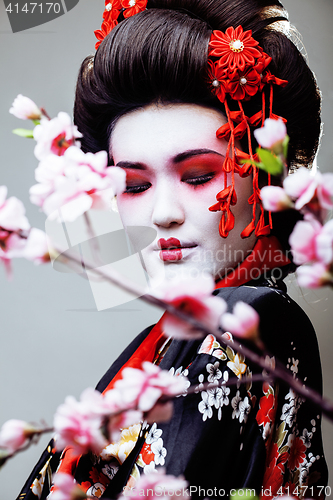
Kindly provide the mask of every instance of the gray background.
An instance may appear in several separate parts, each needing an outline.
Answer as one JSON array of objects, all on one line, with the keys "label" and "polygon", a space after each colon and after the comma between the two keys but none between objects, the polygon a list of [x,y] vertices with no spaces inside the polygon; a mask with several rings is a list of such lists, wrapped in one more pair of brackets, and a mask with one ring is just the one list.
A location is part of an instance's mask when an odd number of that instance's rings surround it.
[{"label": "gray background", "polygon": [[[36,422],[43,418],[50,424],[56,408],[69,393],[78,397],[84,388],[94,385],[113,360],[136,334],[159,317],[161,313],[136,300],[125,305],[101,312],[97,312],[88,282],[74,275],[57,273],[48,265],[35,267],[32,263],[17,260],[14,264],[14,276],[12,281],[7,281],[3,268],[0,269],[1,345],[0,424],[12,417]],[[8,186],[10,196],[15,195],[25,203],[31,224],[44,229],[45,217],[29,202],[28,189],[34,182],[34,170],[38,164],[33,155],[33,142],[13,136],[11,129],[26,125],[7,112],[18,92],[28,96],[54,116],[61,110],[71,114],[76,76],[81,60],[94,51],[95,38],[93,32],[101,26],[104,0],[81,0],[73,10],[50,23],[13,35],[2,1],[0,4],[0,41],[1,85],[0,103],[1,129],[0,165],[1,171],[0,183]],[[332,38],[333,4],[331,0],[284,0],[292,22],[302,33],[311,66],[317,76],[323,95],[324,136],[318,162],[322,171],[332,171],[333,143],[331,136],[333,132],[332,113],[333,88],[331,83],[333,77]],[[333,399],[333,347],[332,330],[333,310],[332,291],[328,289],[312,292],[301,290],[292,279],[289,283],[289,292],[303,307],[312,320],[318,334],[325,382],[325,394]],[[48,439],[44,437],[39,444],[10,462],[0,472],[1,500],[15,498]],[[324,439],[327,459],[333,471],[332,424],[324,420]]]}]

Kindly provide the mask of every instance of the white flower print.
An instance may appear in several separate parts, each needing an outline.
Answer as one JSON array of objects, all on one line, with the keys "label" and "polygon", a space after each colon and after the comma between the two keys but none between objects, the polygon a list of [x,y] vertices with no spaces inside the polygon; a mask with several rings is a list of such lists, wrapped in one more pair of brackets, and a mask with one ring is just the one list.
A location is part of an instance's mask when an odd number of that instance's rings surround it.
[{"label": "white flower print", "polygon": [[286,404],[283,406],[282,411],[281,420],[286,422],[286,423],[290,428],[296,420],[297,413],[297,409],[293,402],[289,404]]},{"label": "white flower print", "polygon": [[[183,366],[180,366],[176,371],[174,367],[171,367],[168,372],[175,376],[182,376],[187,377],[189,372],[189,371],[186,367],[183,371]],[[187,388],[190,387],[191,383],[192,382],[188,381],[185,384],[185,388],[183,394],[182,394],[176,397],[186,396],[187,392]]]},{"label": "white flower print", "polygon": [[204,375],[202,374],[201,373],[198,377],[199,384],[195,389],[196,394],[198,392],[203,389]]},{"label": "white flower print", "polygon": [[112,479],[119,468],[120,467],[114,466],[109,465],[111,464],[106,463],[102,469],[102,471],[105,475],[111,479]]},{"label": "white flower print", "polygon": [[251,410],[251,405],[249,404],[249,400],[247,396],[246,396],[244,400],[239,404],[239,413],[240,411],[239,420],[241,424],[242,422],[246,423],[249,414]]},{"label": "white flower print", "polygon": [[228,396],[230,393],[230,388],[225,386],[222,383],[221,390],[221,406],[225,405],[225,406],[229,404],[229,400]]},{"label": "white flower print", "polygon": [[292,358],[292,361],[293,363],[290,369],[293,372],[294,376],[298,373],[298,368],[299,360],[297,359]]},{"label": "white flower print", "polygon": [[298,397],[296,393],[291,389],[285,397],[285,399],[289,400],[289,403],[287,403],[283,406],[282,411],[281,420],[286,422],[286,423],[290,428],[296,421],[297,413],[303,401],[303,399],[299,398]]},{"label": "white flower print", "polygon": [[240,414],[240,404],[242,401],[241,396],[240,398],[240,393],[238,390],[234,398],[232,399],[231,404],[231,405],[233,409],[232,418],[239,418]]},{"label": "white flower print", "polygon": [[161,436],[162,434],[162,430],[157,428],[157,424],[155,423],[154,423],[151,428],[147,436],[146,441],[147,444],[151,444],[158,440]]},{"label": "white flower print", "polygon": [[153,472],[157,472],[157,471],[155,467],[155,462],[152,460],[149,464],[145,465],[143,470],[145,474],[149,474]]},{"label": "white flower print", "polygon": [[163,466],[165,462],[165,457],[167,453],[167,449],[163,447],[163,442],[162,438],[159,438],[151,444],[151,450],[153,451],[154,455],[154,461],[156,465],[160,465]]},{"label": "white flower print", "polygon": [[222,373],[220,369],[219,368],[219,363],[217,360],[214,364],[208,363],[206,367],[208,374],[209,372],[208,378],[208,382],[212,383],[218,380],[222,377]]},{"label": "white flower print", "polygon": [[211,418],[213,414],[213,413],[210,403],[209,405],[209,400],[208,393],[204,391],[202,391],[201,394],[202,400],[199,404],[198,407],[199,411],[203,414],[203,421],[206,421],[207,418]]},{"label": "white flower print", "polygon": [[103,484],[96,482],[98,483],[96,483],[88,489],[86,493],[87,497],[99,498],[101,497],[105,490],[105,486]]},{"label": "white flower print", "polygon": [[215,406],[216,410],[217,409],[221,406],[221,401],[222,391],[220,387],[216,387],[207,390],[208,398],[208,404],[211,406]]},{"label": "white flower print", "polygon": [[306,429],[303,430],[302,439],[306,448],[309,448],[311,445],[311,440],[313,436],[313,432],[308,432],[308,430]]}]

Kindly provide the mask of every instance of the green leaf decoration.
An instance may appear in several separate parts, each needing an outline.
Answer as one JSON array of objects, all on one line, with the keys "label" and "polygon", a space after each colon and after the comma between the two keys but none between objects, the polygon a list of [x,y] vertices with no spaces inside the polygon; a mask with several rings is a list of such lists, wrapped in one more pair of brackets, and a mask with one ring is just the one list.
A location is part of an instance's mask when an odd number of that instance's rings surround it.
[{"label": "green leaf decoration", "polygon": [[21,137],[29,138],[33,138],[33,130],[26,129],[20,128],[18,128],[11,131],[15,134]]},{"label": "green leaf decoration", "polygon": [[287,134],[282,143],[283,149],[283,154],[285,159],[287,159],[288,155],[288,148],[290,139],[288,135]]},{"label": "green leaf decoration", "polygon": [[263,165],[263,166],[259,165],[257,165],[268,173],[274,175],[280,175],[283,173],[284,167],[283,163],[281,159],[270,152],[268,150],[264,149],[257,148],[257,150],[256,151]]},{"label": "green leaf decoration", "polygon": [[232,361],[233,361],[233,360],[235,356],[233,349],[228,346],[226,352],[227,350],[227,355],[229,360]]}]

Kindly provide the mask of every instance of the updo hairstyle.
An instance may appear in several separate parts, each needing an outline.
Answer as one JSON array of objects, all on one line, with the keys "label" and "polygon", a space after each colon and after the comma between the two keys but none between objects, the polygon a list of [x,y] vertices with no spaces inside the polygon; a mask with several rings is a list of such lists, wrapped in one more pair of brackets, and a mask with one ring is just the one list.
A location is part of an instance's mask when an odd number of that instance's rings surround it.
[{"label": "updo hairstyle", "polygon": [[[83,135],[82,144],[83,151],[109,150],[109,138],[117,119],[130,111],[155,103],[167,104],[174,103],[192,103],[217,109],[225,113],[224,106],[212,93],[207,78],[208,45],[213,29],[225,32],[228,27],[242,26],[244,31],[252,29],[252,36],[272,59],[268,69],[277,77],[289,82],[285,88],[274,86],[273,113],[286,118],[290,140],[288,164],[290,169],[311,165],[317,150],[321,128],[320,112],[321,100],[314,76],[301,53],[291,39],[288,15],[279,1],[269,0],[148,0],[147,9],[120,22],[102,42],[95,55],[86,58],[82,64],[78,78],[74,111],[74,121]],[[284,247],[288,249],[288,237],[295,223],[295,216],[290,212],[287,218],[285,214],[274,214],[273,229]],[[259,91],[253,98],[242,103],[246,115],[250,117],[261,109],[261,96]],[[229,108],[236,109],[236,102],[228,98]],[[244,138],[241,142],[243,150],[247,152],[247,142]],[[266,106],[269,107],[269,92],[266,91]],[[257,145],[252,133],[253,148]]]}]

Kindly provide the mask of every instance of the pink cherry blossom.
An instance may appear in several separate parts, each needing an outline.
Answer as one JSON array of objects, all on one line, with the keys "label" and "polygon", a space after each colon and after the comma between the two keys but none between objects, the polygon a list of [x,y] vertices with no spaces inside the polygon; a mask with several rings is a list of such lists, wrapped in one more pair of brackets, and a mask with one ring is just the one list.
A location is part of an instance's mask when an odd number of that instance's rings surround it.
[{"label": "pink cherry blossom", "polygon": [[296,272],[298,284],[302,287],[311,288],[318,288],[327,285],[333,285],[333,276],[329,268],[319,261],[311,265],[303,265],[298,268]]},{"label": "pink cherry blossom", "polygon": [[307,220],[299,221],[296,225],[289,239],[294,261],[297,264],[302,264],[314,261],[319,261],[326,265],[333,264],[333,220],[331,220],[323,226],[317,221],[309,216]]},{"label": "pink cherry blossom", "polygon": [[233,309],[233,313],[226,313],[222,316],[221,320],[221,324],[224,329],[239,337],[244,338],[255,340],[258,336],[259,332],[259,314],[248,304],[240,301],[235,304]]},{"label": "pink cherry blossom", "polygon": [[121,396],[123,408],[137,408],[142,411],[146,412],[152,409],[161,396],[166,395],[174,395],[183,393],[186,389],[188,385],[188,380],[183,376],[174,376],[167,371],[162,370],[157,366],[149,362],[144,362],[141,370],[129,367],[122,369],[122,378],[116,381],[115,388]]},{"label": "pink cherry blossom", "polygon": [[316,238],[316,254],[318,259],[322,262],[327,265],[333,265],[333,219],[325,224]]},{"label": "pink cherry blossom", "polygon": [[50,495],[49,499],[56,500],[81,500],[86,498],[86,494],[75,481],[73,477],[69,474],[59,472],[55,474],[53,479],[54,489]]},{"label": "pink cherry blossom", "polygon": [[15,99],[9,112],[18,118],[22,119],[41,120],[41,111],[35,103],[29,98],[19,94]]},{"label": "pink cherry blossom", "polygon": [[25,231],[29,229],[30,225],[25,215],[25,209],[23,203],[15,197],[11,197],[6,200],[7,192],[7,186],[0,186],[0,228],[10,231]]},{"label": "pink cherry blossom", "polygon": [[[110,417],[108,421],[107,428],[109,436],[109,442],[118,442],[121,437],[121,430],[143,421],[144,419],[143,412],[136,410],[128,410],[120,413],[115,416]],[[147,420],[146,416],[145,420]]]},{"label": "pink cherry blossom", "polygon": [[67,446],[71,446],[77,455],[91,451],[96,454],[100,453],[104,447],[108,444],[101,431],[104,410],[103,409],[103,398],[101,394],[91,389],[87,389],[81,396],[80,402],[70,395],[65,399],[65,403],[59,406],[54,417],[54,427],[56,434],[56,447],[60,450]]},{"label": "pink cherry blossom", "polygon": [[15,233],[11,233],[7,231],[0,231],[0,261],[3,263],[6,270],[7,278],[10,279],[12,278],[11,260],[16,257],[21,257],[22,252],[26,243],[26,240]]},{"label": "pink cherry blossom", "polygon": [[82,137],[82,135],[78,130],[76,126],[72,124],[71,119],[67,113],[60,112],[57,117],[50,120],[43,117],[40,124],[35,127],[34,132],[34,137],[37,142],[34,152],[37,159],[41,160],[47,157],[50,153],[60,156],[71,146],[77,144],[76,139]]},{"label": "pink cherry blossom", "polygon": [[294,205],[290,197],[288,196],[283,188],[278,186],[266,186],[261,189],[260,194],[264,209],[268,211],[276,212],[285,210],[293,207]]},{"label": "pink cherry blossom", "polygon": [[112,198],[125,189],[126,174],[123,169],[116,167],[108,167],[108,156],[104,150],[97,153],[84,153],[74,145],[67,149],[62,157],[50,155],[41,161],[35,172],[35,176],[38,183],[30,188],[30,200],[39,206],[52,219],[72,221],[90,209],[109,209]]},{"label": "pink cherry blossom", "polygon": [[0,447],[5,448],[11,453],[15,452],[22,447],[26,443],[28,439],[32,437],[38,429],[34,427],[26,422],[21,420],[12,419],[4,423],[0,431]]},{"label": "pink cherry blossom", "polygon": [[186,480],[182,477],[177,477],[170,475],[166,475],[164,469],[159,469],[154,472],[146,474],[142,474],[133,488],[129,488],[124,491],[124,495],[120,498],[128,497],[132,500],[140,500],[143,498],[148,498],[151,500],[157,500],[162,497],[167,500],[174,500],[178,499],[182,500],[189,499],[188,484]]},{"label": "pink cherry blossom", "polygon": [[287,130],[285,124],[281,119],[277,120],[269,118],[265,120],[264,127],[259,128],[254,131],[254,135],[257,141],[263,148],[272,149],[277,143],[282,143],[285,138],[287,134]]},{"label": "pink cherry blossom", "polygon": [[37,228],[31,228],[28,237],[22,250],[20,257],[26,258],[28,260],[32,261],[36,264],[46,263],[50,261],[49,249],[48,244],[48,240],[47,236],[45,232]]},{"label": "pink cherry blossom", "polygon": [[317,197],[321,207],[328,209],[333,209],[333,173],[328,173],[322,174],[317,171],[314,176],[312,172],[304,167],[300,167],[295,173],[288,176],[286,178],[283,182],[283,186],[285,191],[292,199],[296,199],[295,207],[298,211]]},{"label": "pink cherry blossom", "polygon": [[316,259],[316,237],[320,234],[322,227],[320,223],[313,219],[311,220],[298,221],[294,228],[292,233],[289,238],[289,242],[293,256],[294,262],[297,264],[303,264],[311,261]]},{"label": "pink cherry blossom", "polygon": [[[168,281],[155,290],[155,295],[170,303],[182,312],[191,316],[209,328],[215,330],[218,328],[220,316],[225,312],[227,307],[225,301],[219,297],[212,296],[215,286],[213,278],[209,274],[205,274],[198,278],[192,278],[186,279],[179,277],[172,281]],[[199,338],[203,336],[203,332],[196,329],[189,322],[184,321],[173,315],[166,313],[163,320],[163,328],[166,334],[175,338],[188,339]]]}]

